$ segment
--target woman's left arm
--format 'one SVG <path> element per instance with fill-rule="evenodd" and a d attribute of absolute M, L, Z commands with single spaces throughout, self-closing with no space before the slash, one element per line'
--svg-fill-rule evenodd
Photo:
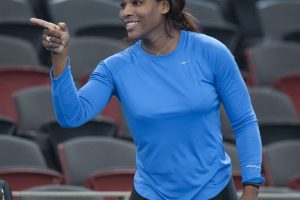
<path fill-rule="evenodd" d="M 248 91 L 234 58 L 227 48 L 223 47 L 220 50 L 215 66 L 215 70 L 214 77 L 216 89 L 220 97 L 222 104 L 223 104 L 229 119 L 232 125 L 235 137 L 240 163 L 242 175 L 242 183 L 251 183 L 260 184 L 264 182 L 264 178 L 261 175 L 262 151 L 262 147 L 260 135 L 257 120 L 251 102 Z M 247 195 L 247 199 L 257 199 L 258 193 L 258 188 L 248 185 L 244 187 L 242 198 L 244 200 Z"/>

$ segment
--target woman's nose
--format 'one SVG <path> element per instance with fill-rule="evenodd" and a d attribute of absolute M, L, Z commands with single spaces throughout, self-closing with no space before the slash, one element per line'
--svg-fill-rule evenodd
<path fill-rule="evenodd" d="M 120 16 L 121 18 L 125 18 L 132 15 L 132 10 L 130 6 L 128 5 L 126 5 L 120 12 Z"/>

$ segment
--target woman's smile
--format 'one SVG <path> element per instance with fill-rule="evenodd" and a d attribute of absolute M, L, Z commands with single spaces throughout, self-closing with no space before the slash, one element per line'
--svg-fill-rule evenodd
<path fill-rule="evenodd" d="M 127 32 L 131 32 L 135 30 L 136 26 L 138 25 L 140 21 L 128 21 L 124 23 L 126 24 L 125 25 Z"/>

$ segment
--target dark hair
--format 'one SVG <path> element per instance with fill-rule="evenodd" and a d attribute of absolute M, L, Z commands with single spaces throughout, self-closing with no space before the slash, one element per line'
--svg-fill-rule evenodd
<path fill-rule="evenodd" d="M 169 4 L 170 8 L 169 12 L 166 15 L 166 30 L 169 35 L 171 31 L 173 27 L 174 28 L 178 30 L 186 30 L 194 32 L 200 32 L 200 25 L 198 20 L 190 13 L 185 9 L 185 0 L 166 0 Z M 160 1 L 165 1 L 163 0 L 157 0 Z"/>

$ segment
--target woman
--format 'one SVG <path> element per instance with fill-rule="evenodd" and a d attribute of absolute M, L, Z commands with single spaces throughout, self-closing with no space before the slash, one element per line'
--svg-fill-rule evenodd
<path fill-rule="evenodd" d="M 131 199 L 135 200 L 142 199 L 158 200 L 165 199 L 195 200 L 212 199 L 237 199 L 235 190 L 231 178 L 231 166 L 230 159 L 224 150 L 220 127 L 220 105 L 222 101 L 234 128 L 241 165 L 244 187 L 241 199 L 253 200 L 258 198 L 258 187 L 264 180 L 261 176 L 261 144 L 257 122 L 252 108 L 247 90 L 232 55 L 224 45 L 216 40 L 205 35 L 193 32 L 196 28 L 192 21 L 193 17 L 184 12 L 185 0 L 121 0 L 120 18 L 126 27 L 129 39 L 136 42 L 127 49 L 100 62 L 90 77 L 88 83 L 77 92 L 72 79 L 68 57 L 68 47 L 69 35 L 65 23 L 54 24 L 34 18 L 30 21 L 46 28 L 43 37 L 43 44 L 52 54 L 53 67 L 51 72 L 54 104 L 57 117 L 62 126 L 69 127 L 79 126 L 96 116 L 105 106 L 112 95 L 116 95 L 122 104 L 135 143 L 137 147 L 137 171 L 134 178 L 134 186 Z"/>

